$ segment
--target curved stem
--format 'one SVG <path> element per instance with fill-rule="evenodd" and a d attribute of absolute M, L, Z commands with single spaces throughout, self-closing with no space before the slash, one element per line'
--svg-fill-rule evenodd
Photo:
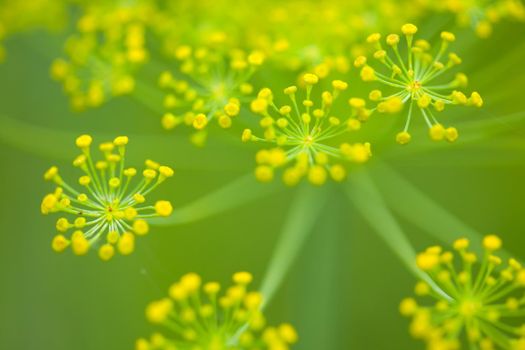
<path fill-rule="evenodd" d="M 133 151 L 133 159 L 143 159 L 158 155 L 168 154 L 170 158 L 177 159 L 176 170 L 184 169 L 213 171 L 229 169 L 236 170 L 240 169 L 237 157 L 224 157 L 224 154 L 232 154 L 232 147 L 212 139 L 208 141 L 208 146 L 205 151 L 190 144 L 187 140 L 169 135 L 150 135 L 130 134 L 130 147 Z M 58 130 L 43 126 L 36 125 L 0 114 L 0 142 L 19 150 L 42 157 L 70 161 L 77 154 L 78 150 L 74 145 L 74 140 L 83 132 Z M 101 141 L 112 140 L 117 134 L 95 133 L 96 138 Z M 84 131 L 90 132 L 89 128 Z M 133 145 L 143 145 L 137 147 Z"/>
<path fill-rule="evenodd" d="M 374 171 L 381 180 L 377 182 L 379 187 L 385 194 L 386 200 L 397 213 L 415 225 L 447 244 L 451 244 L 454 240 L 458 238 L 458 234 L 466 237 L 471 240 L 471 245 L 480 252 L 481 250 L 481 242 L 483 237 L 479 232 L 463 222 L 410 183 L 385 163 L 378 162 L 378 171 Z M 500 254 L 505 260 L 511 256 L 507 251 L 501 249 Z M 414 208 L 417 208 L 417 212 L 414 212 Z"/>
<path fill-rule="evenodd" d="M 155 116 L 159 115 L 159 121 L 161 115 L 166 112 L 165 108 L 163 106 L 163 93 L 158 89 L 149 85 L 138 79 L 134 89 L 130 96 L 137 102 L 145 106 L 155 113 Z"/>
<path fill-rule="evenodd" d="M 326 188 L 315 188 L 308 184 L 304 184 L 298 191 L 291 206 L 275 250 L 269 263 L 264 277 L 262 281 L 260 290 L 265 299 L 263 307 L 270 302 L 281 284 L 309 234 L 312 230 L 324 206 L 326 199 Z"/>
<path fill-rule="evenodd" d="M 274 296 L 299 253 L 306 239 L 311 232 L 326 202 L 326 188 L 314 188 L 308 184 L 304 184 L 298 190 L 292 203 L 275 249 L 261 284 L 260 291 L 264 298 L 261 309 L 264 309 Z M 238 341 L 239 337 L 247 328 L 249 324 L 244 324 L 229 341 L 229 344 L 234 344 Z"/>
<path fill-rule="evenodd" d="M 525 136 L 523 132 L 523 125 L 525 121 L 525 110 L 515 112 L 499 116 L 485 109 L 476 112 L 478 116 L 481 112 L 485 117 L 471 121 L 457 122 L 455 126 L 459 129 L 461 134 L 459 139 L 453 147 L 458 147 L 463 145 L 480 143 L 480 141 L 495 137 L 495 135 L 507 134 L 511 134 L 521 139 Z M 443 147 L 443 143 L 431 142 L 419 143 L 416 147 L 398 147 L 389 149 L 384 153 L 389 157 L 403 158 L 410 157 L 419 154 L 431 152 L 448 150 L 452 147 Z M 464 116 L 467 117 L 471 116 L 471 114 Z"/>
<path fill-rule="evenodd" d="M 353 226 L 348 227 L 346 219 L 347 213 L 347 200 L 341 193 L 330 193 L 330 199 L 325 205 L 322 216 L 318 221 L 318 227 L 310 236 L 297 260 L 297 265 L 289 277 L 289 289 L 285 294 L 294 296 L 288 304 L 294 319 L 290 320 L 300 332 L 300 344 L 310 349 L 338 349 L 338 339 L 344 327 L 342 320 L 341 299 L 349 297 L 341 287 L 341 275 L 349 273 L 348 262 L 343 261 L 346 256 L 342 250 L 347 247 L 343 241 L 348 231 L 355 233 Z"/>
<path fill-rule="evenodd" d="M 168 226 L 185 224 L 194 222 L 226 211 L 240 206 L 279 191 L 285 188 L 279 183 L 275 182 L 268 184 L 258 183 L 253 174 L 249 173 L 238 178 L 213 192 L 202 197 L 192 202 L 181 208 L 175 210 L 169 218 L 158 218 L 150 221 L 151 225 L 162 226 Z"/>
<path fill-rule="evenodd" d="M 345 189 L 348 198 L 360 213 L 403 262 L 416 277 L 421 277 L 421 273 L 415 264 L 415 252 L 400 226 L 387 207 L 375 185 L 365 171 L 359 171 L 351 176 Z"/>
<path fill-rule="evenodd" d="M 347 186 L 345 187 L 348 198 L 376 232 L 400 259 L 414 276 L 423 280 L 431 286 L 433 290 L 447 299 L 452 299 L 438 286 L 437 286 L 429 276 L 418 269 L 415 263 L 416 259 L 416 255 L 414 249 L 400 226 L 398 222 L 392 214 L 374 183 L 365 171 L 353 173 Z"/>
<path fill-rule="evenodd" d="M 74 147 L 66 147 L 70 144 L 72 145 L 78 134 L 73 132 L 53 130 L 24 122 L 6 116 L 0 115 L 0 141 L 5 144 L 14 148 L 39 156 L 63 159 L 69 159 L 75 156 L 75 151 Z"/>

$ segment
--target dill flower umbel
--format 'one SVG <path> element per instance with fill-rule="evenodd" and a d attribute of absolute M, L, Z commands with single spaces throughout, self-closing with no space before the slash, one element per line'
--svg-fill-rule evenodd
<path fill-rule="evenodd" d="M 150 303 L 146 309 L 146 317 L 151 323 L 162 326 L 170 333 L 166 335 L 157 332 L 153 334 L 149 340 L 141 338 L 136 341 L 136 350 L 209 349 L 252 350 L 286 350 L 297 341 L 298 337 L 293 327 L 288 324 L 282 324 L 277 327 L 268 327 L 261 311 L 262 297 L 258 292 L 248 291 L 248 286 L 252 280 L 252 275 L 247 272 L 238 272 L 233 275 L 234 285 L 230 287 L 221 295 L 221 286 L 216 282 L 210 282 L 203 284 L 200 276 L 194 273 L 188 273 L 170 287 L 168 297 Z"/>
<path fill-rule="evenodd" d="M 251 104 L 252 111 L 262 117 L 259 124 L 264 130 L 262 137 L 256 136 L 251 129 L 245 129 L 241 137 L 244 142 L 252 141 L 270 144 L 271 148 L 260 150 L 256 155 L 257 166 L 255 172 L 257 179 L 263 182 L 271 181 L 274 177 L 274 169 L 286 167 L 283 176 L 283 181 L 288 185 L 295 185 L 304 177 L 308 178 L 309 182 L 315 185 L 323 185 L 329 177 L 336 181 L 343 181 L 346 175 L 346 170 L 343 163 L 348 162 L 362 163 L 367 161 L 371 155 L 370 143 L 357 143 L 353 144 L 339 140 L 343 136 L 360 129 L 361 125 L 359 118 L 362 114 L 363 110 L 360 103 L 356 103 L 357 99 L 350 99 L 350 104 L 356 106 L 348 116 L 339 117 L 332 114 L 331 109 L 341 92 L 347 89 L 348 84 L 340 80 L 332 81 L 332 91 L 323 91 L 319 99 L 315 101 L 312 93 L 313 87 L 320 81 L 317 75 L 307 73 L 302 77 L 305 87 L 305 96 L 301 101 L 298 97 L 298 86 L 290 86 L 284 89 L 284 94 L 288 96 L 290 104 L 278 106 L 274 103 L 274 97 L 272 91 L 267 88 L 262 89 L 255 100 Z"/>
<path fill-rule="evenodd" d="M 160 184 L 173 175 L 173 170 L 150 160 L 146 160 L 146 168 L 142 173 L 142 179 L 137 182 L 132 180 L 137 174 L 136 168 L 125 168 L 125 156 L 128 140 L 127 136 L 118 136 L 113 142 L 101 143 L 99 147 L 104 159 L 95 162 L 91 154 L 92 137 L 88 135 L 82 135 L 76 139 L 76 145 L 83 151 L 73 162 L 74 166 L 80 169 L 85 174 L 79 177 L 78 182 L 83 189 L 79 191 L 64 181 L 55 165 L 44 173 L 45 180 L 54 182 L 58 187 L 51 193 L 46 195 L 41 204 L 41 213 L 46 214 L 60 212 L 73 216 L 72 222 L 66 217 L 60 217 L 56 223 L 57 234 L 52 241 L 52 248 L 57 252 L 62 252 L 70 245 L 75 255 L 84 255 L 92 248 L 97 248 L 101 260 L 110 260 L 117 249 L 124 256 L 133 253 L 136 235 L 141 236 L 147 234 L 150 229 L 146 219 L 158 216 L 165 217 L 171 215 L 173 209 L 169 201 L 159 200 L 153 206 L 146 203 L 148 195 Z M 69 237 L 65 236 L 69 230 L 73 231 Z"/>
<path fill-rule="evenodd" d="M 159 84 L 167 93 L 164 99 L 164 106 L 167 111 L 162 118 L 162 124 L 165 129 L 172 129 L 182 123 L 189 125 L 198 131 L 203 131 L 213 118 L 221 128 L 230 128 L 233 120 L 240 112 L 241 104 L 246 96 L 252 93 L 253 87 L 247 82 L 255 71 L 264 61 L 264 55 L 258 51 L 247 54 L 241 50 L 232 50 L 226 53 L 213 49 L 202 47 L 196 49 L 186 45 L 178 47 L 175 51 L 175 56 L 179 64 L 179 71 L 173 74 L 168 71 L 163 72 L 159 79 Z M 198 144 L 204 142 L 204 133 L 194 137 L 193 141 Z"/>
<path fill-rule="evenodd" d="M 457 73 L 454 78 L 443 81 L 442 76 L 456 66 L 460 64 L 461 60 L 457 54 L 448 51 L 449 44 L 455 41 L 455 35 L 449 32 L 441 32 L 441 41 L 436 53 L 431 53 L 431 46 L 428 41 L 420 39 L 413 41 L 418 28 L 412 24 L 404 24 L 401 29 L 406 39 L 406 54 L 400 50 L 400 37 L 396 34 L 391 34 L 386 37 L 386 43 L 390 50 L 384 49 L 381 43 L 381 36 L 378 32 L 369 36 L 366 40 L 375 46 L 376 50 L 373 55 L 374 59 L 383 65 L 383 72 L 373 68 L 367 63 L 367 58 L 363 56 L 356 57 L 354 65 L 361 68 L 360 77 L 365 81 L 376 81 L 396 91 L 389 95 L 384 96 L 382 90 L 372 90 L 369 95 L 370 100 L 377 102 L 376 111 L 383 113 L 396 113 L 403 109 L 404 105 L 409 104 L 404 129 L 396 135 L 396 141 L 400 144 L 407 144 L 411 138 L 409 130 L 413 117 L 415 108 L 419 109 L 422 116 L 429 129 L 429 135 L 432 140 L 438 141 L 445 140 L 452 142 L 458 138 L 458 132 L 456 128 L 443 126 L 436 118 L 434 112 L 442 112 L 447 105 L 462 105 L 480 107 L 484 104 L 480 94 L 474 91 L 468 98 L 459 89 L 467 86 L 467 76 L 462 73 Z"/>
<path fill-rule="evenodd" d="M 420 305 L 414 298 L 408 298 L 402 301 L 400 308 L 401 314 L 412 318 L 410 332 L 415 338 L 424 340 L 430 349 L 454 350 L 459 349 L 510 349 L 519 350 L 525 348 L 525 270 L 519 262 L 512 258 L 505 264 L 495 253 L 502 245 L 501 239 L 493 234 L 483 238 L 484 253 L 480 256 L 469 250 L 469 240 L 462 238 L 455 241 L 453 245 L 455 252 L 447 251 L 438 246 L 431 247 L 417 256 L 417 266 L 432 280 L 432 285 L 423 281 L 416 283 L 415 294 L 428 300 Z"/>
<path fill-rule="evenodd" d="M 69 37 L 64 46 L 67 57 L 54 60 L 50 70 L 52 78 L 62 83 L 64 91 L 70 98 L 71 105 L 74 110 L 81 111 L 89 108 L 98 107 L 112 97 L 131 93 L 135 87 L 134 72 L 148 60 L 149 53 L 146 44 L 146 36 L 149 23 L 156 9 L 151 1 L 133 1 L 128 4 L 108 2 L 89 2 L 82 6 L 82 15 L 77 22 L 77 31 Z"/>

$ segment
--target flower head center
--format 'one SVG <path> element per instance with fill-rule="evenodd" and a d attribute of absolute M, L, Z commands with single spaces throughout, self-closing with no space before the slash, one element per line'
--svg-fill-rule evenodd
<path fill-rule="evenodd" d="M 482 304 L 478 301 L 469 299 L 462 301 L 459 306 L 459 310 L 460 314 L 466 318 L 470 318 L 475 316 L 480 310 L 482 308 Z"/>
<path fill-rule="evenodd" d="M 422 86 L 421 82 L 417 80 L 412 80 L 407 86 L 407 90 L 410 92 L 415 92 L 419 90 Z"/>
<path fill-rule="evenodd" d="M 314 137 L 312 135 L 308 135 L 304 138 L 304 142 L 305 146 L 310 147 L 313 145 L 314 141 Z"/>
<path fill-rule="evenodd" d="M 212 96 L 214 100 L 221 101 L 225 100 L 227 96 L 226 91 L 227 90 L 225 85 L 223 82 L 219 82 L 217 83 L 216 83 L 211 86 L 211 90 Z"/>

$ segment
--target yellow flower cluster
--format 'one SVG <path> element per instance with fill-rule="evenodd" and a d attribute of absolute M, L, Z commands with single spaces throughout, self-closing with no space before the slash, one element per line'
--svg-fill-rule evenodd
<path fill-rule="evenodd" d="M 146 160 L 146 168 L 142 173 L 142 179 L 134 184 L 133 178 L 138 174 L 136 168 L 125 168 L 125 150 L 129 139 L 125 136 L 118 136 L 114 141 L 100 144 L 99 148 L 104 158 L 95 162 L 91 154 L 92 137 L 88 135 L 82 135 L 76 139 L 76 145 L 83 151 L 73 162 L 74 166 L 80 169 L 85 174 L 78 178 L 78 184 L 84 189 L 79 191 L 64 181 L 55 165 L 44 173 L 45 180 L 54 182 L 58 187 L 51 193 L 46 195 L 41 204 L 41 212 L 45 214 L 61 212 L 74 216 L 73 222 L 65 217 L 60 217 L 56 223 L 57 234 L 52 241 L 52 249 L 60 253 L 70 246 L 76 255 L 83 255 L 96 246 L 101 260 L 110 260 L 117 249 L 124 256 L 133 252 L 135 243 L 135 235 L 145 235 L 149 232 L 148 218 L 159 216 L 164 217 L 171 215 L 172 209 L 170 202 L 161 200 L 152 205 L 146 205 L 146 197 L 160 184 L 173 175 L 173 170 L 150 160 Z M 66 237 L 65 232 L 73 230 L 71 237 Z"/>
<path fill-rule="evenodd" d="M 493 350 L 500 349 L 523 350 L 525 345 L 525 270 L 519 262 L 511 258 L 506 265 L 495 253 L 502 245 L 501 239 L 493 234 L 484 237 L 482 244 L 484 249 L 481 257 L 469 250 L 469 240 L 462 238 L 455 241 L 453 245 L 455 252 L 447 251 L 438 246 L 431 247 L 417 256 L 417 266 L 429 277 L 428 281 L 417 282 L 415 289 L 415 294 L 427 300 L 421 305 L 413 298 L 404 299 L 400 306 L 400 311 L 404 316 L 411 317 L 410 332 L 415 338 L 425 340 L 428 349 L 452 350 L 463 349 Z"/>
<path fill-rule="evenodd" d="M 473 26 L 478 36 L 482 38 L 487 38 L 493 33 L 493 25 L 499 22 L 503 19 L 513 20 L 525 22 L 525 6 L 523 2 L 519 0 L 501 0 L 483 1 L 461 0 L 448 0 L 446 1 L 430 1 L 428 5 L 432 9 L 442 12 L 444 11 L 453 13 L 456 17 L 458 24 L 465 27 Z"/>
<path fill-rule="evenodd" d="M 441 32 L 441 41 L 436 53 L 431 53 L 431 46 L 428 41 L 420 39 L 414 41 L 414 36 L 417 32 L 417 27 L 412 24 L 404 24 L 401 29 L 406 41 L 405 51 L 400 49 L 400 36 L 396 34 L 389 34 L 385 39 L 386 44 L 390 49 L 386 51 L 381 43 L 381 37 L 379 33 L 372 34 L 367 38 L 367 42 L 374 45 L 376 50 L 373 54 L 374 59 L 383 65 L 385 73 L 373 68 L 369 65 L 365 56 L 358 56 L 353 64 L 361 69 L 360 74 L 363 81 L 376 81 L 394 90 L 392 94 L 384 96 L 382 90 L 374 90 L 370 92 L 369 99 L 377 103 L 375 110 L 381 113 L 396 113 L 403 109 L 403 105 L 408 104 L 408 112 L 403 130 L 396 135 L 396 141 L 400 144 L 407 144 L 411 139 L 409 128 L 412 121 L 414 107 L 419 109 L 429 129 L 429 135 L 432 140 L 438 141 L 445 140 L 452 142 L 458 138 L 458 130 L 453 127 L 445 127 L 436 119 L 434 112 L 442 112 L 447 105 L 462 105 L 480 107 L 484 104 L 480 94 L 473 91 L 469 98 L 459 90 L 467 85 L 467 77 L 462 73 L 457 73 L 454 78 L 442 81 L 443 75 L 456 66 L 460 64 L 461 60 L 457 54 L 448 51 L 449 44 L 455 41 L 455 35 L 449 32 Z"/>
<path fill-rule="evenodd" d="M 396 0 L 372 1 L 311 1 L 293 0 L 284 2 L 272 3 L 266 23 L 260 24 L 260 30 L 253 34 L 252 42 L 256 43 L 263 50 L 268 53 L 269 59 L 282 69 L 284 67 L 295 71 L 300 70 L 308 71 L 322 77 L 329 72 L 345 73 L 349 68 L 347 57 L 349 52 L 356 53 L 360 52 L 359 40 L 366 33 L 373 31 L 392 30 L 411 18 L 418 17 L 423 13 L 424 7 L 422 3 L 412 1 Z"/>
<path fill-rule="evenodd" d="M 167 52 L 172 52 L 173 46 L 181 42 L 218 45 L 229 48 L 238 47 L 263 51 L 278 69 L 287 69 L 295 71 L 309 71 L 313 68 L 321 65 L 323 70 L 327 68 L 341 72 L 348 70 L 347 53 L 354 49 L 362 34 L 374 30 L 392 30 L 410 18 L 418 17 L 424 10 L 424 4 L 406 0 L 360 1 L 316 1 L 306 0 L 270 1 L 256 0 L 248 2 L 237 2 L 233 4 L 231 0 L 218 0 L 214 1 L 173 1 L 163 13 L 157 26 L 160 37 Z M 177 25 L 169 24 L 176 20 Z"/>
<path fill-rule="evenodd" d="M 189 125 L 199 131 L 203 131 L 211 120 L 215 119 L 221 128 L 230 128 L 233 120 L 240 112 L 242 99 L 253 92 L 253 87 L 247 82 L 256 70 L 264 61 L 264 55 L 258 51 L 248 54 L 241 50 L 232 50 L 226 53 L 212 48 L 184 46 L 180 46 L 175 50 L 174 55 L 178 62 L 178 71 L 173 74 L 168 71 L 163 72 L 159 79 L 159 86 L 167 92 L 164 101 L 164 106 L 167 111 L 162 118 L 162 124 L 165 129 L 172 129 L 182 123 Z M 202 143 L 205 138 L 197 136 L 192 139 L 198 143 Z"/>
<path fill-rule="evenodd" d="M 156 15 L 155 21 L 152 25 L 152 30 L 160 41 L 162 50 L 170 59 L 183 42 L 194 47 L 202 47 L 221 49 L 225 52 L 237 47 L 250 48 L 251 46 L 245 44 L 245 40 L 241 39 L 246 31 L 251 30 L 254 25 L 247 25 L 255 13 L 252 6 L 257 6 L 257 0 L 253 3 L 243 2 L 234 3 L 230 0 L 201 0 L 197 1 L 184 0 L 180 1 L 164 1 L 162 9 Z M 244 24 L 244 30 L 238 29 Z"/>
<path fill-rule="evenodd" d="M 136 350 L 210 349 L 247 350 L 286 350 L 297 341 L 298 337 L 293 327 L 288 324 L 282 324 L 277 327 L 268 327 L 261 311 L 262 297 L 258 292 L 248 291 L 248 286 L 252 280 L 252 275 L 247 272 L 238 272 L 233 275 L 234 285 L 228 288 L 222 296 L 220 292 L 221 286 L 216 282 L 210 282 L 203 284 L 200 276 L 194 273 L 188 273 L 170 287 L 168 297 L 153 302 L 148 305 L 146 311 L 146 317 L 151 323 L 162 326 L 169 331 L 169 335 L 163 335 L 157 332 L 153 334 L 149 340 L 141 338 L 136 341 Z"/>
<path fill-rule="evenodd" d="M 252 141 L 272 144 L 272 148 L 260 150 L 256 155 L 257 166 L 255 172 L 258 181 L 267 182 L 273 180 L 275 168 L 287 167 L 282 176 L 284 183 L 293 186 L 306 176 L 311 184 L 320 185 L 325 183 L 329 176 L 336 181 L 344 181 L 346 174 L 346 170 L 342 163 L 347 162 L 364 163 L 371 157 L 370 143 L 357 143 L 351 144 L 345 141 L 348 134 L 361 128 L 360 117 L 365 116 L 362 120 L 366 120 L 366 115 L 359 106 L 346 116 L 340 117 L 331 114 L 333 105 L 340 95 L 349 86 L 346 82 L 339 80 L 332 81 L 332 91 L 323 91 L 318 100 L 314 102 L 313 88 L 319 81 L 318 76 L 308 73 L 302 77 L 306 92 L 303 99 L 299 100 L 297 94 L 298 86 L 290 86 L 284 89 L 284 94 L 288 96 L 290 103 L 279 107 L 274 103 L 274 97 L 272 91 L 267 88 L 261 90 L 251 104 L 252 111 L 262 117 L 259 123 L 264 132 L 262 137 L 256 136 L 250 128 L 243 131 L 242 138 L 244 142 Z M 350 104 L 355 104 L 355 99 L 350 99 Z"/>
<path fill-rule="evenodd" d="M 133 75 L 134 71 L 148 60 L 148 51 L 146 47 L 146 32 L 155 10 L 153 2 L 144 0 L 131 2 L 127 5 L 118 4 L 111 2 L 98 2 L 84 4 L 83 15 L 77 22 L 77 32 L 69 37 L 64 47 L 68 58 L 55 60 L 51 67 L 51 76 L 62 83 L 64 91 L 70 98 L 72 108 L 79 111 L 91 107 L 98 107 L 111 97 L 128 94 L 134 90 L 135 82 Z"/>

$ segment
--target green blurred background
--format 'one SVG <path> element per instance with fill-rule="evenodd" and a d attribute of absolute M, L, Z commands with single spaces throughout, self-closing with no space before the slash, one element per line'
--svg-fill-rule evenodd
<path fill-rule="evenodd" d="M 52 164 L 59 166 L 67 176 L 77 176 L 69 164 L 75 152 L 73 141 L 81 133 L 91 133 L 97 142 L 123 134 L 130 135 L 129 161 L 139 167 L 147 156 L 174 167 L 177 175 L 155 192 L 155 198 L 169 198 L 176 209 L 253 170 L 253 147 L 242 145 L 237 136 L 212 138 L 208 147 L 200 150 L 189 145 L 183 132 L 168 133 L 161 130 L 157 114 L 128 97 L 113 100 L 100 108 L 79 114 L 71 112 L 59 85 L 49 79 L 49 66 L 65 37 L 38 32 L 14 36 L 7 41 L 9 60 L 0 66 L 0 181 L 2 233 L 0 239 L 0 349 L 51 349 L 55 350 L 132 349 L 136 337 L 148 335 L 152 329 L 145 320 L 144 309 L 147 303 L 166 294 L 168 286 L 186 272 L 198 272 L 206 279 L 227 282 L 234 271 L 247 270 L 255 274 L 256 284 L 260 283 L 273 252 L 296 189 L 283 188 L 274 194 L 194 223 L 170 227 L 154 227 L 148 236 L 138 239 L 135 254 L 104 263 L 93 254 L 79 259 L 68 252 L 58 255 L 49 248 L 57 216 L 41 216 L 39 210 L 41 199 L 52 187 L 42 179 L 42 173 Z M 394 145 L 389 134 L 377 147 L 374 159 L 361 170 L 370 172 L 387 186 L 389 179 L 375 166 L 379 159 L 387 163 L 441 206 L 478 232 L 501 234 L 507 248 L 518 257 L 525 257 L 524 217 L 525 179 L 525 118 L 508 120 L 505 116 L 525 110 L 525 29 L 522 25 L 502 23 L 489 40 L 478 40 L 469 29 L 456 31 L 459 40 L 454 49 L 465 59 L 463 68 L 470 78 L 470 86 L 480 91 L 486 103 L 482 110 L 444 112 L 445 122 L 457 126 L 467 139 L 470 131 L 483 136 L 472 142 L 430 145 L 423 128 L 414 132 L 419 140 L 403 149 Z M 326 185 L 329 197 L 324 211 L 277 294 L 267 308 L 269 323 L 292 322 L 301 336 L 297 349 L 422 349 L 423 345 L 410 339 L 407 330 L 408 322 L 398 315 L 397 307 L 400 300 L 411 293 L 414 277 L 355 209 L 337 185 Z M 416 250 L 440 242 L 406 219 L 398 219 Z M 383 133 L 390 118 L 380 116 L 370 122 L 368 136 Z M 262 83 L 273 78 L 282 88 L 293 81 L 293 75 L 271 77 L 268 72 L 257 77 Z M 357 85 L 354 94 L 363 95 L 371 88 L 362 86 L 355 71 L 346 78 Z M 422 35 L 439 31 L 430 24 L 422 26 Z M 490 126 L 468 127 L 469 122 L 488 121 Z M 422 207 L 409 207 L 415 217 L 421 215 Z M 458 237 L 463 232 L 444 232 Z M 408 205 L 400 196 L 399 206 Z"/>

